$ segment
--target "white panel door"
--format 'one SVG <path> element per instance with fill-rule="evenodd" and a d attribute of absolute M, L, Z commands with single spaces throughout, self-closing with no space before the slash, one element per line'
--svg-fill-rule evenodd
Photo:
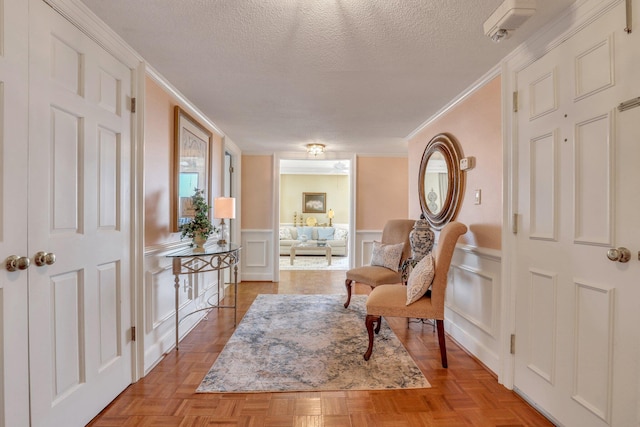
<path fill-rule="evenodd" d="M 132 324 L 130 254 L 131 114 L 127 105 L 131 95 L 131 71 L 40 0 L 30 0 L 29 99 L 29 250 L 32 255 L 40 251 L 56 255 L 55 264 L 30 267 L 29 274 L 29 325 L 31 404 L 32 426 L 83 426 L 132 382 L 132 345 L 128 331 Z"/>
<path fill-rule="evenodd" d="M 515 386 L 561 424 L 567 426 L 638 426 L 639 341 L 640 261 L 640 230 L 638 213 L 640 209 L 640 108 L 619 112 L 616 108 L 619 103 L 640 95 L 638 72 L 640 68 L 640 33 L 624 34 L 624 2 L 619 2 L 616 7 L 516 75 L 519 99 L 518 124 L 518 211 L 520 218 L 517 240 Z M 607 250 L 623 246 L 632 250 L 631 260 L 626 263 L 609 261 Z"/>
<path fill-rule="evenodd" d="M 26 426 L 29 422 L 28 345 L 27 310 L 28 270 L 7 271 L 5 259 L 12 255 L 28 258 L 27 243 L 27 143 L 28 139 L 27 112 L 28 81 L 27 76 L 27 49 L 28 27 L 27 4 L 22 0 L 5 0 L 0 3 L 0 213 L 0 249 L 3 268 L 0 274 L 0 356 L 0 426 Z"/>

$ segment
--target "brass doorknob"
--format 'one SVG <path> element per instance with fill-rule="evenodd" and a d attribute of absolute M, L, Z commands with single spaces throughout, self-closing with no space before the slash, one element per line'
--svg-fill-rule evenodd
<path fill-rule="evenodd" d="M 27 257 L 21 257 L 14 255 L 7 257 L 5 263 L 7 271 L 13 272 L 17 270 L 25 270 L 29 267 L 30 263 L 30 259 Z"/>
<path fill-rule="evenodd" d="M 51 265 L 55 263 L 56 258 L 55 254 L 51 253 L 47 253 L 43 251 L 40 251 L 35 254 L 34 261 L 37 266 Z"/>
<path fill-rule="evenodd" d="M 624 263 L 628 262 L 630 260 L 631 256 L 630 250 L 624 247 L 620 247 L 618 248 L 612 248 L 607 251 L 607 257 L 609 260 Z"/>

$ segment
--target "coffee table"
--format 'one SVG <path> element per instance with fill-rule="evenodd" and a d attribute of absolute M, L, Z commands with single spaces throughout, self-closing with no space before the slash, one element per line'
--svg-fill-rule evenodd
<path fill-rule="evenodd" d="M 331 247 L 329 244 L 319 245 L 316 243 L 299 242 L 295 242 L 290 249 L 290 264 L 293 266 L 296 254 L 296 250 L 304 250 L 305 253 L 317 253 L 321 254 L 323 251 L 327 260 L 328 265 L 331 265 Z"/>

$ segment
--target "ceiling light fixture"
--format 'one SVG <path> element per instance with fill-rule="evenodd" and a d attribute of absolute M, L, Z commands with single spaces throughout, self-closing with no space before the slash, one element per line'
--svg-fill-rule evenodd
<path fill-rule="evenodd" d="M 499 42 L 503 39 L 508 38 L 511 32 L 515 30 L 534 14 L 536 10 L 536 4 L 535 0 L 505 0 L 492 14 L 484 23 L 484 27 L 485 35 L 495 42 Z"/>
<path fill-rule="evenodd" d="M 324 153 L 325 149 L 325 145 L 323 144 L 315 143 L 311 143 L 306 145 L 307 153 L 308 153 L 314 156 L 318 156 L 320 154 Z"/>

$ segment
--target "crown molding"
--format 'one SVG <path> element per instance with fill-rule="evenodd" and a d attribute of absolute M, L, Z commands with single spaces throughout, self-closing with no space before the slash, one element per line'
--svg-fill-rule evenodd
<path fill-rule="evenodd" d="M 128 66 L 133 69 L 138 67 L 144 60 L 141 55 L 130 46 L 116 33 L 84 4 L 78 0 L 43 0 L 52 8 L 84 33 L 95 42 Z"/>
<path fill-rule="evenodd" d="M 206 124 L 206 126 L 213 130 L 219 137 L 225 137 L 226 135 L 212 120 L 201 111 L 185 96 L 166 79 L 165 77 L 149 64 L 146 64 L 146 72 L 149 77 L 182 104 L 189 113 L 190 114 Z"/>
<path fill-rule="evenodd" d="M 443 116 L 478 90 L 485 85 L 501 74 L 501 69 L 500 64 L 497 64 L 481 77 L 433 115 L 424 122 L 408 135 L 405 138 L 405 140 L 410 140 L 431 124 Z"/>

